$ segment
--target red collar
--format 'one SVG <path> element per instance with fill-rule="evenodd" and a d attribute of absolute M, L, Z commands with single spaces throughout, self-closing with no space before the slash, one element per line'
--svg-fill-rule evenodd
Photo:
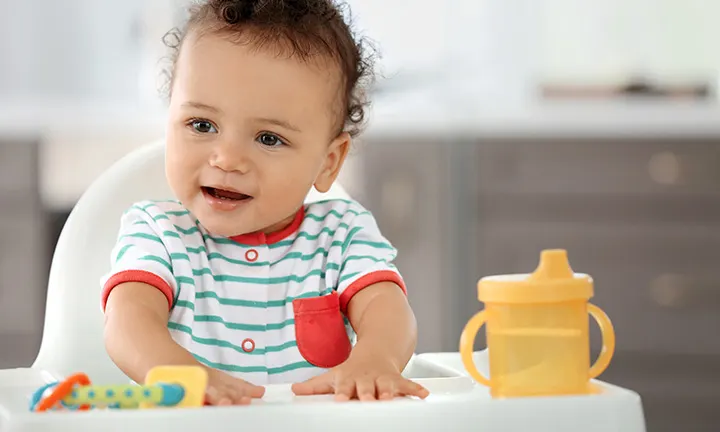
<path fill-rule="evenodd" d="M 281 241 L 293 234 L 298 230 L 304 219 L 305 213 L 305 209 L 304 206 L 299 209 L 291 223 L 281 230 L 268 234 L 261 232 L 248 233 L 230 237 L 230 239 L 241 244 L 250 246 L 267 245 L 273 244 Z"/>

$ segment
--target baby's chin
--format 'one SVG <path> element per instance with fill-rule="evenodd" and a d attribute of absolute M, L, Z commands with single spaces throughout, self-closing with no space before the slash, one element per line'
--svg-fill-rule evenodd
<path fill-rule="evenodd" d="M 257 229 L 252 226 L 252 224 L 243 221 L 244 217 L 234 212 L 222 213 L 209 211 L 203 208 L 195 209 L 189 208 L 190 212 L 197 218 L 200 225 L 211 235 L 221 237 L 232 237 L 255 232 Z"/>

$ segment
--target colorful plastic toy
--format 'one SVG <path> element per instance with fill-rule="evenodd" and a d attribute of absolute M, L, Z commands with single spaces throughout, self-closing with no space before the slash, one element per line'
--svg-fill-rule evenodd
<path fill-rule="evenodd" d="M 147 376 L 144 385 L 127 385 L 93 386 L 86 375 L 81 373 L 70 376 L 64 381 L 47 384 L 35 391 L 30 400 L 30 410 L 37 412 L 66 409 L 71 410 L 87 410 L 94 408 L 128 409 L 162 407 L 195 407 L 202 406 L 207 385 L 207 373 L 203 368 L 188 366 L 165 366 L 152 369 Z"/>
<path fill-rule="evenodd" d="M 547 250 L 542 252 L 538 267 L 533 274 L 494 276 L 481 279 L 478 284 L 478 298 L 487 306 L 468 322 L 461 336 L 460 349 L 464 367 L 477 382 L 489 387 L 494 397 L 575 395 L 592 393 L 594 389 L 589 380 L 600 375 L 608 366 L 615 350 L 615 334 L 610 320 L 602 310 L 587 302 L 593 295 L 593 280 L 589 275 L 573 273 L 565 250 Z M 473 342 L 480 328 L 487 323 L 487 341 L 489 356 L 490 380 L 481 375 L 473 361 Z M 588 313 L 596 320 L 602 332 L 603 346 L 600 356 L 590 368 Z"/>

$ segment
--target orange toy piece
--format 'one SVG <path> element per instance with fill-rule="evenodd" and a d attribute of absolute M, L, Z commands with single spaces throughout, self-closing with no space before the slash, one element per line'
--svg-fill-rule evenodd
<path fill-rule="evenodd" d="M 90 385 L 90 381 L 86 374 L 79 373 L 71 376 L 56 386 L 48 396 L 39 401 L 38 405 L 36 406 L 35 410 L 40 412 L 49 410 L 61 402 L 66 396 L 72 392 L 73 388 L 77 385 L 85 386 Z M 78 410 L 89 410 L 91 406 L 87 405 L 81 405 Z"/>

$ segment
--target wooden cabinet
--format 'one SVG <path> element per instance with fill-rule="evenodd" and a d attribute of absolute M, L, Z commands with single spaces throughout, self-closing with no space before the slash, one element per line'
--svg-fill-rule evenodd
<path fill-rule="evenodd" d="M 38 193 L 37 145 L 33 140 L 0 141 L 0 342 L 3 346 L 0 367 L 30 365 L 38 349 L 42 330 L 48 269 L 44 216 Z"/>

